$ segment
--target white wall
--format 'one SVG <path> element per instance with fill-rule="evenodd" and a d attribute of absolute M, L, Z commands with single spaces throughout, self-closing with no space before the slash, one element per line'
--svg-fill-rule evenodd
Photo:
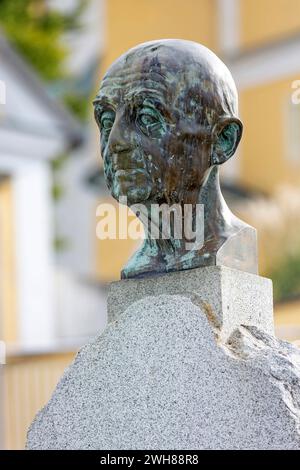
<path fill-rule="evenodd" d="M 12 179 L 14 214 L 14 232 L 17 296 L 17 308 L 20 345 L 25 346 L 36 347 L 49 345 L 53 340 L 55 333 L 55 313 L 53 307 L 53 251 L 52 247 L 53 237 L 51 207 L 51 195 L 50 191 L 51 179 L 50 171 L 47 163 L 33 159 L 25 159 L 20 156 L 0 154 L 0 171 L 9 174 Z"/>
<path fill-rule="evenodd" d="M 56 327 L 56 334 L 58 339 L 65 341 L 71 339 L 83 342 L 99 333 L 106 325 L 106 293 L 100 289 L 98 285 L 91 283 L 79 277 L 74 273 L 57 267 L 55 275 L 56 301 L 56 316 L 57 320 Z"/>
<path fill-rule="evenodd" d="M 100 58 L 103 52 L 104 46 L 105 11 L 105 4 L 106 0 L 90 0 L 80 20 L 82 30 L 66 35 L 65 40 L 71 52 L 67 62 L 68 69 L 73 73 L 80 75 L 85 71 L 86 67 L 90 65 L 96 58 Z M 77 0 L 64 0 L 63 2 L 60 0 L 48 0 L 48 2 L 51 6 L 64 12 L 71 12 L 77 4 Z"/>
<path fill-rule="evenodd" d="M 28 85 L 22 80 L 22 76 L 16 74 L 15 68 L 8 62 L 1 60 L 0 71 L 0 79 L 5 83 L 6 91 L 6 103 L 3 109 L 3 114 L 10 117 L 10 118 L 28 125 L 31 129 L 48 133 L 53 129 L 54 121 L 53 116 L 46 107 L 47 106 L 34 96 L 34 91 L 28 89 Z"/>
<path fill-rule="evenodd" d="M 96 167 L 97 163 L 100 165 L 100 156 L 98 163 L 95 154 L 94 141 L 91 135 L 89 135 L 85 146 L 77 151 L 71 154 L 60 174 L 64 190 L 63 198 L 58 202 L 55 209 L 58 234 L 67 240 L 69 246 L 58 255 L 58 261 L 59 265 L 71 270 L 78 275 L 89 279 L 94 276 L 96 263 L 95 257 L 96 212 L 97 196 L 88 186 L 86 179 Z"/>
<path fill-rule="evenodd" d="M 34 79 L 30 79 L 30 74 L 22 77 L 22 63 L 16 68 L 17 59 L 9 56 L 1 59 L 0 66 L 0 78 L 1 82 L 5 87 L 5 104 L 0 105 L 0 159 L 6 154 L 11 154 L 24 157 L 35 157 L 38 159 L 47 159 L 55 157 L 58 152 L 62 152 L 67 144 L 66 130 L 62 129 L 64 125 L 69 126 L 69 120 L 67 124 L 63 119 L 68 119 L 57 109 L 55 110 L 56 103 L 48 101 L 47 94 L 43 92 L 39 85 L 37 91 Z"/>

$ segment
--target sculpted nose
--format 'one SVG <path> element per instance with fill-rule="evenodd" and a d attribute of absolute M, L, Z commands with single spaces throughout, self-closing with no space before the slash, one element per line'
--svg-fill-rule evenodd
<path fill-rule="evenodd" d="M 121 117 L 117 117 L 114 123 L 110 133 L 108 145 L 111 153 L 120 153 L 125 152 L 131 149 L 132 145 L 130 141 L 130 134 L 125 122 Z"/>

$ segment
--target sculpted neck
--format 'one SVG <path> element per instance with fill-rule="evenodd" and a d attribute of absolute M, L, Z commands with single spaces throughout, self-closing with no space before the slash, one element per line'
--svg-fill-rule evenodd
<path fill-rule="evenodd" d="M 219 166 L 214 166 L 209 169 L 198 195 L 198 204 L 202 204 L 204 207 L 204 244 L 206 240 L 211 240 L 222 235 L 226 227 L 230 222 L 232 215 L 225 201 L 221 192 L 219 178 Z M 152 239 L 149 232 L 146 241 L 150 244 L 155 251 L 169 253 L 173 256 L 177 254 L 182 256 L 186 251 L 186 243 L 192 241 L 186 237 L 183 229 L 182 234 L 183 236 L 181 240 L 175 238 L 165 239 Z M 152 213 L 152 223 L 155 222 L 160 228 L 160 233 L 162 233 L 161 229 L 161 225 L 159 221 L 154 219 Z M 184 215 L 184 209 L 182 205 L 182 215 Z M 150 221 L 151 216 L 148 220 Z"/>
<path fill-rule="evenodd" d="M 226 225 L 229 224 L 233 215 L 227 205 L 221 192 L 219 173 L 219 167 L 217 165 L 210 167 L 206 178 L 200 190 L 199 194 L 198 203 L 204 205 L 205 238 L 206 239 L 210 239 L 218 235 L 221 235 Z"/>
<path fill-rule="evenodd" d="M 235 217 L 228 208 L 220 190 L 219 175 L 219 168 L 215 166 L 209 169 L 209 170 L 198 194 L 198 204 L 204 205 L 204 241 L 203 238 L 203 223 L 198 225 L 198 232 L 197 240 L 201 239 L 198 248 L 192 249 L 187 249 L 187 242 L 191 247 L 191 240 L 184 237 L 180 240 L 175 238 L 161 239 L 152 239 L 148 231 L 148 235 L 140 249 L 129 262 L 122 272 L 122 278 L 131 277 L 127 274 L 134 272 L 135 277 L 149 273 L 175 271 L 214 264 L 217 250 L 232 232 Z M 148 221 L 151 217 L 148 208 L 143 215 Z M 160 228 L 158 217 L 154 217 L 156 226 Z M 201 234 L 199 237 L 199 230 L 201 230 Z"/>

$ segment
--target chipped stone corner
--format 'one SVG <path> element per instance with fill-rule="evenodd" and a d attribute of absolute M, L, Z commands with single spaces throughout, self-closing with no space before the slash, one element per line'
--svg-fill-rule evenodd
<path fill-rule="evenodd" d="M 203 309 L 210 324 L 214 332 L 219 337 L 222 326 L 222 323 L 218 315 L 214 310 L 211 304 L 210 304 L 202 299 L 201 296 L 195 293 L 186 293 L 184 296 L 189 298 L 193 304 L 201 309 Z"/>
<path fill-rule="evenodd" d="M 211 305 L 201 299 L 199 295 L 192 294 L 188 296 L 193 304 L 199 307 L 206 316 L 209 323 L 213 331 L 217 346 L 222 348 L 225 354 L 237 360 L 246 361 L 251 366 L 259 368 L 264 374 L 269 376 L 270 380 L 280 391 L 282 399 L 290 415 L 294 419 L 300 439 L 300 349 L 289 343 L 278 339 L 262 329 L 254 325 L 241 325 L 234 329 L 234 330 L 227 339 L 222 336 L 222 324 L 213 309 Z"/>

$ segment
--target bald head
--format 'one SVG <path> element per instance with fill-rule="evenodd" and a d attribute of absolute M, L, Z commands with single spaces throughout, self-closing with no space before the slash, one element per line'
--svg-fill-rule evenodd
<path fill-rule="evenodd" d="M 142 44 L 128 51 L 115 61 L 105 75 L 95 100 L 95 116 L 101 132 L 101 152 L 103 157 L 106 181 L 114 197 L 119 200 L 120 196 L 127 196 L 129 204 L 144 201 L 153 202 L 195 202 L 202 184 L 210 167 L 224 162 L 233 155 L 241 136 L 242 126 L 237 117 L 237 91 L 230 73 L 225 65 L 213 53 L 203 46 L 194 42 L 179 40 L 159 40 Z"/>
<path fill-rule="evenodd" d="M 113 89 L 116 95 L 122 95 L 122 99 L 130 98 L 130 96 L 143 91 L 143 86 L 157 96 L 162 103 L 172 105 L 174 110 L 199 121 L 206 125 L 214 125 L 219 117 L 238 116 L 238 100 L 236 87 L 230 72 L 223 62 L 211 51 L 200 44 L 191 41 L 171 39 L 165 39 L 143 43 L 131 49 L 117 59 L 111 66 L 105 75 L 98 96 L 105 95 L 108 88 Z"/>

